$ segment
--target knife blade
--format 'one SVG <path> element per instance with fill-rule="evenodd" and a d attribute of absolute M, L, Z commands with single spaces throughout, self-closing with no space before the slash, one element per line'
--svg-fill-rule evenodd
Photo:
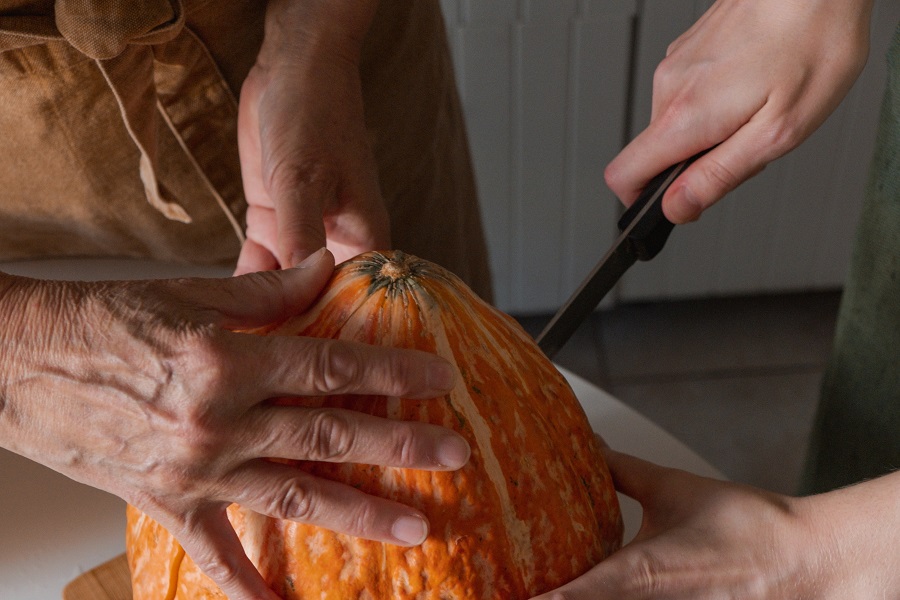
<path fill-rule="evenodd" d="M 537 337 L 536 342 L 548 358 L 552 359 L 622 276 L 637 261 L 648 261 L 657 255 L 663 248 L 674 226 L 664 215 L 662 209 L 662 197 L 675 179 L 691 164 L 703 155 L 704 151 L 663 171 L 650 181 L 633 204 L 626 210 L 618 222 L 619 236 L 590 273 Z"/>

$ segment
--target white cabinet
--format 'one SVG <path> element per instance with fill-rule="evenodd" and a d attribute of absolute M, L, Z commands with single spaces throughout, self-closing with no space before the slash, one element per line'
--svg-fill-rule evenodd
<path fill-rule="evenodd" d="M 712 2 L 702 0 L 442 0 L 470 137 L 489 242 L 497 303 L 505 311 L 521 314 L 556 310 L 614 239 L 620 206 L 603 182 L 602 169 L 630 137 L 642 129 L 649 119 L 652 75 L 669 42 L 690 26 Z M 622 281 L 614 297 L 629 300 L 769 292 L 839 287 L 845 274 L 869 162 L 885 76 L 885 51 L 900 17 L 900 4 L 894 0 L 876 0 L 872 53 L 865 71 L 841 107 L 802 147 L 772 165 L 704 215 L 700 222 L 676 228 L 666 249 L 652 262 L 635 265 Z"/>

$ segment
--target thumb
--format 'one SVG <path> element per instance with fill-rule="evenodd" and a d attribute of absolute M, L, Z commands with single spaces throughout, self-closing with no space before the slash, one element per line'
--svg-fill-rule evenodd
<path fill-rule="evenodd" d="M 672 469 L 658 465 L 631 455 L 618 452 L 605 446 L 602 451 L 614 483 L 615 489 L 629 497 L 643 504 L 654 496 L 655 491 L 659 488 L 659 482 L 667 475 L 671 473 Z"/>
<path fill-rule="evenodd" d="M 238 329 L 254 327 L 280 322 L 307 309 L 317 298 L 334 271 L 334 257 L 324 246 L 293 268 L 275 271 L 261 271 L 224 279 L 207 279 L 189 280 L 192 287 L 188 293 L 202 310 L 209 311 L 208 321 L 227 329 Z"/>
<path fill-rule="evenodd" d="M 294 167 L 295 172 L 288 174 L 282 169 L 280 174 L 273 173 L 272 182 L 269 191 L 275 210 L 277 237 L 278 259 L 283 269 L 295 266 L 321 248 L 326 247 L 326 234 L 324 220 L 327 198 L 335 198 L 337 186 L 335 177 L 324 172 L 329 169 L 321 167 L 309 167 L 309 172 L 301 171 L 299 167 Z"/>

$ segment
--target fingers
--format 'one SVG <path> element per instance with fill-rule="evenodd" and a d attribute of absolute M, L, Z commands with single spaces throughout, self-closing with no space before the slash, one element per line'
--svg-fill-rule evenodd
<path fill-rule="evenodd" d="M 187 553 L 199 568 L 217 584 L 230 600 L 277 600 L 277 595 L 272 592 L 246 554 L 231 524 L 227 517 L 223 506 L 198 510 L 195 519 L 190 524 L 179 526 L 164 519 L 158 521 L 173 533 Z"/>
<path fill-rule="evenodd" d="M 274 204 L 277 224 L 278 258 L 283 267 L 294 266 L 326 244 L 326 234 L 323 216 L 329 199 L 335 198 L 337 193 L 337 178 L 329 173 L 329 169 L 317 161 L 296 164 L 286 163 L 272 170 L 268 182 L 267 189 Z"/>
<path fill-rule="evenodd" d="M 428 532 L 428 521 L 421 512 L 399 503 L 366 494 L 351 486 L 311 475 L 292 467 L 264 461 L 257 461 L 235 473 L 229 481 L 229 487 L 234 489 L 233 500 L 243 506 L 275 518 L 297 521 L 358 537 L 406 546 L 422 544 Z"/>
<path fill-rule="evenodd" d="M 242 329 L 274 323 L 303 312 L 314 302 L 334 271 L 334 256 L 323 247 L 296 268 L 277 271 L 272 270 L 252 273 L 226 279 L 205 279 L 183 280 L 178 281 L 180 293 L 199 307 L 205 307 L 208 321 L 227 329 Z M 256 248 L 247 248 L 247 252 L 254 255 L 263 251 Z"/>
<path fill-rule="evenodd" d="M 281 267 L 277 257 L 277 228 L 275 210 L 269 207 L 251 203 L 248 207 L 246 215 L 246 238 L 240 253 L 235 274 L 238 275 L 265 270 L 274 270 Z"/>
<path fill-rule="evenodd" d="M 257 375 L 254 379 L 255 392 L 265 397 L 346 394 L 378 395 L 411 398 L 430 398 L 447 393 L 453 388 L 456 378 L 455 370 L 448 362 L 436 355 L 421 351 L 392 348 L 352 342 L 289 336 L 247 336 L 233 333 L 230 340 L 235 346 L 236 363 Z"/>
<path fill-rule="evenodd" d="M 649 462 L 634 456 L 615 451 L 607 447 L 603 449 L 604 456 L 615 486 L 616 490 L 640 502 L 653 496 L 653 492 L 658 488 L 663 477 L 673 470 Z"/>
<path fill-rule="evenodd" d="M 244 243 L 241 249 L 233 276 L 238 276 L 261 271 L 275 270 L 279 268 L 278 260 L 275 257 L 269 250 L 252 239 L 248 238 Z"/>
<path fill-rule="evenodd" d="M 615 598 L 621 600 L 618 596 L 612 595 L 606 584 L 605 586 L 602 579 L 598 578 L 595 572 L 599 566 L 567 584 L 550 592 L 533 597 L 531 600 L 603 600 L 607 598 Z"/>
<path fill-rule="evenodd" d="M 604 453 L 616 490 L 640 502 L 644 510 L 644 517 L 641 530 L 638 534 L 637 539 L 650 535 L 661 527 L 666 527 L 690 517 L 700 501 L 712 496 L 713 492 L 721 486 L 721 482 L 684 471 L 655 464 L 630 455 L 617 452 L 610 449 L 603 449 Z"/>
<path fill-rule="evenodd" d="M 245 450 L 246 458 L 271 457 L 300 460 L 371 464 L 394 467 L 435 470 L 456 470 L 469 461 L 470 447 L 463 437 L 445 428 L 425 423 L 390 420 L 354 411 L 326 408 L 315 409 L 265 405 L 256 410 L 248 429 Z"/>
<path fill-rule="evenodd" d="M 625 204 L 630 204 L 652 178 L 670 166 L 712 147 L 710 151 L 695 162 L 675 180 L 663 198 L 664 215 L 673 223 L 680 224 L 695 220 L 706 210 L 743 182 L 762 171 L 765 165 L 787 152 L 798 143 L 764 106 L 747 121 L 728 133 L 713 131 L 704 134 L 701 126 L 697 126 L 695 131 L 681 132 L 670 126 L 671 120 L 659 119 L 644 131 L 611 162 L 605 173 L 607 184 Z"/>
<path fill-rule="evenodd" d="M 739 185 L 762 171 L 769 163 L 793 148 L 777 138 L 777 132 L 770 133 L 771 129 L 758 124 L 766 118 L 759 113 L 748 124 L 737 131 L 724 142 L 696 161 L 675 181 L 663 198 L 663 212 L 672 223 L 680 224 L 695 220 L 707 209 L 720 200 Z"/>
<path fill-rule="evenodd" d="M 344 151 L 349 154 L 341 160 L 328 160 L 321 158 L 307 166 L 297 165 L 291 176 L 281 175 L 296 181 L 291 186 L 272 183 L 270 192 L 275 204 L 273 233 L 268 234 L 269 239 L 277 240 L 277 253 L 283 265 L 293 265 L 316 249 L 315 244 L 327 240 L 327 247 L 343 261 L 368 250 L 388 248 L 390 243 L 390 227 L 387 212 L 380 194 L 373 160 L 367 145 Z M 336 169 L 340 169 L 340 176 L 331 173 Z"/>

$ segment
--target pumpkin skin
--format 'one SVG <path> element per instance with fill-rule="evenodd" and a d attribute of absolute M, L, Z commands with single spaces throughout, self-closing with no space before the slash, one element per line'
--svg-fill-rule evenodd
<path fill-rule="evenodd" d="M 409 548 L 351 537 L 308 525 L 269 518 L 232 504 L 228 515 L 249 555 L 273 590 L 286 599 L 522 600 L 555 588 L 585 572 L 621 545 L 622 521 L 615 490 L 587 418 L 566 381 L 521 327 L 511 318 L 480 300 L 455 276 L 438 266 L 399 251 L 363 254 L 338 266 L 329 284 L 312 309 L 281 324 L 253 333 L 345 339 L 435 352 L 458 366 L 456 386 L 446 397 L 427 400 L 354 396 L 282 399 L 285 403 L 346 408 L 393 419 L 425 421 L 450 428 L 465 436 L 473 450 L 469 462 L 456 472 L 434 472 L 367 465 L 293 461 L 299 469 L 422 509 L 430 521 L 430 534 L 422 545 Z M 128 507 L 127 548 L 135 600 L 226 598 L 213 582 L 200 571 L 166 530 L 135 508 Z"/>

